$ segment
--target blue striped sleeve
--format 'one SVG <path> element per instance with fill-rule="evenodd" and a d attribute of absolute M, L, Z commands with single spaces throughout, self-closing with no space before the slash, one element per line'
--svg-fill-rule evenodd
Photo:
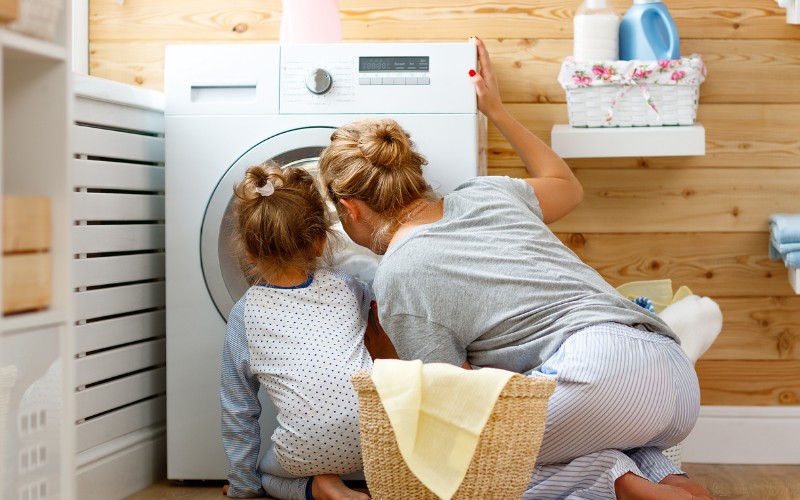
<path fill-rule="evenodd" d="M 241 298 L 231 311 L 228 321 L 222 356 L 221 383 L 220 391 L 222 439 L 224 448 L 229 460 L 228 479 L 230 485 L 227 496 L 240 498 L 259 497 L 264 495 L 257 466 L 260 446 L 260 434 L 259 417 L 261 413 L 261 405 L 258 398 L 259 382 L 250 369 L 246 330 L 244 322 L 245 306 L 245 297 Z"/>

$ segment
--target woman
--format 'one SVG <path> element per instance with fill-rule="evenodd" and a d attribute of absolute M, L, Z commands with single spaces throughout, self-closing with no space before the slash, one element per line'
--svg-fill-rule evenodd
<path fill-rule="evenodd" d="M 319 162 L 323 184 L 337 208 L 345 230 L 355 242 L 384 255 L 373 282 L 381 323 L 391 342 L 381 344 L 390 351 L 394 348 L 400 358 L 474 366 L 491 366 L 534 376 L 554 376 L 559 384 L 549 403 L 545 436 L 525 498 L 709 498 L 708 492 L 687 477 L 660 452 L 684 439 L 695 423 L 699 409 L 699 389 L 693 367 L 681 350 L 674 333 L 657 317 L 623 297 L 559 241 L 545 225 L 567 214 L 582 201 L 582 187 L 565 162 L 510 115 L 503 105 L 485 46 L 476 37 L 480 72 L 468 71 L 477 91 L 478 107 L 507 139 L 526 166 L 531 178 L 483 177 L 469 180 L 442 199 L 432 192 L 422 176 L 424 157 L 414 151 L 408 134 L 392 120 L 359 121 L 336 130 Z M 373 355 L 383 340 L 370 336 Z"/>

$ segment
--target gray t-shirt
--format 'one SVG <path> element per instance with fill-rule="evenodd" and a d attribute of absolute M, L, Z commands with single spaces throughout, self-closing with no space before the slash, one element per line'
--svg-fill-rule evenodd
<path fill-rule="evenodd" d="M 424 362 L 443 362 L 460 365 L 467 359 L 472 365 L 496 367 L 527 374 L 549 358 L 572 333 L 591 325 L 612 322 L 660 333 L 678 341 L 677 337 L 661 319 L 621 295 L 596 272 L 563 244 L 542 221 L 542 213 L 532 187 L 523 180 L 504 177 L 479 177 L 466 182 L 444 197 L 444 213 L 441 220 L 414 229 L 392 245 L 383 258 L 373 283 L 381 324 L 391 339 L 401 359 L 420 359 Z"/>

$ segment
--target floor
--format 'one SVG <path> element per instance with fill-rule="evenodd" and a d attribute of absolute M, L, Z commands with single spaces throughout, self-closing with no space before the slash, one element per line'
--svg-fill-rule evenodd
<path fill-rule="evenodd" d="M 761 466 L 693 464 L 683 464 L 684 470 L 694 479 L 702 484 L 719 500 L 800 500 L 800 465 L 772 466 Z M 167 480 L 163 480 L 127 498 L 126 500 L 195 500 L 218 499 L 222 496 L 222 482 L 195 483 L 179 485 Z"/>

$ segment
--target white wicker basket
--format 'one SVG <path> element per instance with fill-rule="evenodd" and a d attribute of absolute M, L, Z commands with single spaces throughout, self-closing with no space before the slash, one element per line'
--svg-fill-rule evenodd
<path fill-rule="evenodd" d="M 658 111 L 649 106 L 646 100 L 638 89 L 632 87 L 613 104 L 612 103 L 622 87 L 616 84 L 600 87 L 592 87 L 571 89 L 567 91 L 568 114 L 570 125 L 574 127 L 625 127 L 675 125 L 692 125 L 696 121 L 699 93 L 699 86 L 677 86 L 649 85 L 648 91 Z M 613 116 L 610 122 L 606 122 L 608 110 L 613 108 Z"/>
<path fill-rule="evenodd" d="M 625 61 L 577 62 L 571 58 L 565 60 L 559 75 L 559 81 L 566 92 L 569 122 L 572 127 L 627 127 L 677 125 L 692 125 L 696 120 L 699 98 L 699 86 L 705 78 L 705 67 L 700 57 L 696 55 L 676 61 Z"/>
<path fill-rule="evenodd" d="M 16 21 L 8 25 L 8 28 L 31 36 L 49 41 L 54 41 L 59 20 L 63 6 L 63 0 L 20 0 L 19 11 L 19 15 Z"/>
<path fill-rule="evenodd" d="M 680 468 L 682 464 L 682 443 L 678 443 L 678 444 L 674 446 L 663 451 L 664 455 L 671 460 L 676 467 Z"/>

